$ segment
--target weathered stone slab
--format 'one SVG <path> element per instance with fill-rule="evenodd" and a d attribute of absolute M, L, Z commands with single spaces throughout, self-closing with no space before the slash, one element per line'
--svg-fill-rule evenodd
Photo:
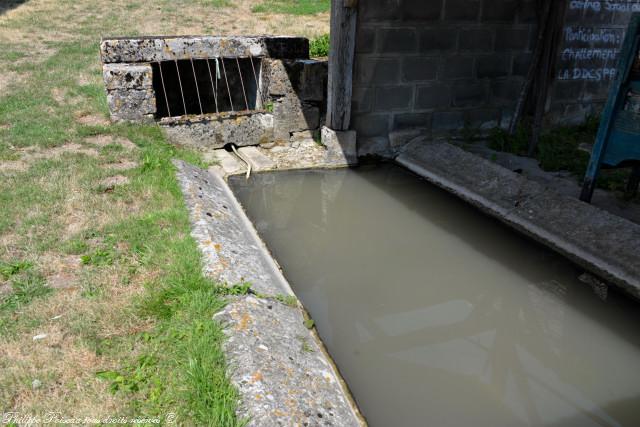
<path fill-rule="evenodd" d="M 322 144 L 327 148 L 326 161 L 330 166 L 355 165 L 358 163 L 356 142 L 356 132 L 352 130 L 350 131 L 336 131 L 326 127 L 322 127 L 321 134 L 321 138 Z"/>
<path fill-rule="evenodd" d="M 151 88 L 153 84 L 152 73 L 152 68 L 150 64 L 103 64 L 103 79 L 107 90 L 122 89 L 126 89 L 145 90 Z"/>
<path fill-rule="evenodd" d="M 221 148 L 225 145 L 231 143 L 240 146 L 256 145 L 269 142 L 273 139 L 274 125 L 273 115 L 265 113 L 253 113 L 241 115 L 212 115 L 183 119 L 166 118 L 161 120 L 160 124 L 170 141 L 176 144 L 187 146 L 196 149 L 212 149 Z"/>
<path fill-rule="evenodd" d="M 214 159 L 217 163 L 208 170 L 211 171 L 213 167 L 213 169 L 221 169 L 218 173 L 223 176 L 244 172 L 246 169 L 246 165 L 239 160 L 232 154 L 228 152 L 224 149 L 217 149 L 213 151 Z"/>
<path fill-rule="evenodd" d="M 260 152 L 257 147 L 253 146 L 249 146 L 247 147 L 243 147 L 238 150 L 243 157 L 249 161 L 255 171 L 259 171 L 270 170 L 275 168 L 275 162 Z"/>
<path fill-rule="evenodd" d="M 274 104 L 274 138 L 278 141 L 289 141 L 290 137 L 290 133 L 306 130 L 319 128 L 320 119 L 320 112 L 319 107 L 301 102 L 296 96 L 286 96 L 277 100 Z"/>
<path fill-rule="evenodd" d="M 349 401 L 342 390 L 342 386 L 331 362 L 327 359 L 315 338 L 303 325 L 304 319 L 298 308 L 286 306 L 278 302 L 259 299 L 251 296 L 236 299 L 214 318 L 228 324 L 227 333 L 229 337 L 224 348 L 232 367 L 231 378 L 242 394 L 242 403 L 239 409 L 239 416 L 250 418 L 248 426 L 360 426 L 364 424 L 358 419 Z"/>
<path fill-rule="evenodd" d="M 222 178 L 181 161 L 175 161 L 178 179 L 189 211 L 192 224 L 192 234 L 203 254 L 205 272 L 221 283 L 249 282 L 253 291 L 259 293 L 260 297 L 251 295 L 232 298 L 224 310 L 215 315 L 214 319 L 223 323 L 228 338 L 223 348 L 230 365 L 231 380 L 242 395 L 237 417 L 248 420 L 248 426 L 317 426 L 322 425 L 345 426 L 365 426 L 336 369 L 323 349 L 317 335 L 304 326 L 304 316 L 298 305 L 287 305 L 275 300 L 277 295 L 292 295 L 292 291 L 225 182 Z"/>
<path fill-rule="evenodd" d="M 107 96 L 108 105 L 112 120 L 117 121 L 144 121 L 153 120 L 153 115 L 156 111 L 156 102 L 155 93 L 152 88 L 142 89 L 143 90 L 127 89 L 117 89 L 108 91 Z"/>
<path fill-rule="evenodd" d="M 640 298 L 640 226 L 571 197 L 558 194 L 553 190 L 489 161 L 446 143 L 428 144 L 423 141 L 409 144 L 396 161 L 430 181 L 469 202 L 521 232 L 530 236 L 572 260 L 587 270 L 617 286 L 636 298 Z"/>
<path fill-rule="evenodd" d="M 187 206 L 191 212 L 192 234 L 204 256 L 205 273 L 218 282 L 231 285 L 247 282 L 251 282 L 251 288 L 257 292 L 272 295 L 278 294 L 289 295 L 294 294 L 279 270 L 225 182 L 221 177 L 181 161 L 175 161 L 179 181 Z"/>
<path fill-rule="evenodd" d="M 231 57 L 249 57 L 296 58 L 308 58 L 308 39 L 300 37 L 278 36 L 266 37 L 227 36 L 170 36 L 162 37 L 103 38 L 100 45 L 102 63 L 125 63 L 150 62 L 196 58 Z"/>
<path fill-rule="evenodd" d="M 320 102 L 324 100 L 325 95 L 328 67 L 326 61 L 310 60 L 270 60 L 267 69 L 269 70 L 268 89 L 269 95 L 278 96 L 284 96 L 292 94 L 304 101 L 313 101 Z"/>

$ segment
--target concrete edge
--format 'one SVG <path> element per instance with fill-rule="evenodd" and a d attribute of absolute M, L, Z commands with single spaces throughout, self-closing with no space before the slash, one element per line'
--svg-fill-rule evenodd
<path fill-rule="evenodd" d="M 290 321 L 282 321 L 282 329 L 290 330 L 297 326 L 296 337 L 306 333 L 312 340 L 313 345 L 318 351 L 321 364 L 329 367 L 332 375 L 337 382 L 338 387 L 333 398 L 329 395 L 329 399 L 336 403 L 333 407 L 338 416 L 334 425 L 345 426 L 367 426 L 367 422 L 359 409 L 351 392 L 339 369 L 330 355 L 315 328 L 299 330 L 302 323 L 299 319 L 310 318 L 302 303 L 295 294 L 277 262 L 260 236 L 240 203 L 224 178 L 218 174 L 188 165 L 219 185 L 233 214 L 236 214 L 243 227 L 251 237 L 265 262 L 290 295 L 296 298 L 297 303 L 296 307 L 289 307 L 279 302 L 271 300 L 271 295 L 252 294 L 245 297 L 233 297 L 227 307 L 213 317 L 222 321 L 230 344 L 225 347 L 229 363 L 233 366 L 232 379 L 235 385 L 240 389 L 243 400 L 242 405 L 244 409 L 239 415 L 253 417 L 254 421 L 250 420 L 248 425 L 263 425 L 266 416 L 269 423 L 274 422 L 263 412 L 250 409 L 259 405 L 247 394 L 246 379 L 250 372 L 259 372 L 257 369 L 274 362 L 272 357 L 265 362 L 258 357 L 238 362 L 238 354 L 246 350 L 247 339 L 239 330 L 238 321 L 229 313 L 235 310 L 250 310 L 251 304 L 245 304 L 250 300 L 268 302 L 281 305 L 280 313 L 285 309 L 285 317 L 290 316 L 292 311 L 296 312 L 296 325 L 292 326 Z M 202 253 L 205 249 L 201 241 L 201 236 L 196 231 L 201 213 L 187 202 L 191 225 L 191 234 Z M 173 160 L 181 190 L 186 200 L 184 179 L 186 162 Z M 305 378 L 312 376 L 309 371 L 300 372 L 301 366 L 293 362 L 285 369 Z M 279 342 L 283 349 L 277 349 L 272 343 L 271 347 L 272 353 L 287 354 L 292 350 L 286 347 L 285 342 Z M 256 325 L 270 329 L 263 315 L 254 316 Z M 306 384 L 290 384 L 286 380 L 279 391 L 287 390 L 287 386 L 302 386 Z M 341 401 L 347 402 L 348 414 L 345 415 L 345 408 L 340 406 Z M 325 392 L 331 385 L 326 385 L 319 390 L 313 389 L 319 393 Z M 278 310 L 269 310 L 269 315 L 276 315 Z M 252 339 L 261 332 L 252 331 Z M 296 413 L 296 420 L 297 426 L 300 414 Z M 267 340 L 271 339 L 273 344 L 273 336 L 266 336 Z M 307 361 L 305 368 L 311 369 Z M 326 394 L 322 401 L 326 403 Z M 278 396 L 275 390 L 272 394 Z M 280 417 L 277 421 L 284 421 Z"/>
<path fill-rule="evenodd" d="M 430 171 L 416 159 L 405 153 L 395 157 L 395 162 L 424 178 L 430 182 L 471 204 L 519 232 L 528 236 L 550 248 L 589 271 L 615 285 L 633 298 L 640 299 L 640 285 L 638 278 L 625 272 L 617 266 L 564 239 L 558 235 L 545 230 L 543 226 L 530 221 L 517 214 L 514 209 L 507 209 L 475 192 L 471 189 L 455 183 L 444 176 Z M 467 155 L 477 157 L 481 162 L 485 160 L 473 154 L 465 152 Z M 530 200 L 535 198 L 539 195 L 530 195 Z M 495 167 L 505 169 L 496 164 Z"/>

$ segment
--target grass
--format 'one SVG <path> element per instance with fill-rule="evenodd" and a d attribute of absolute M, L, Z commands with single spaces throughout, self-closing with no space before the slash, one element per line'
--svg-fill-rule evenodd
<path fill-rule="evenodd" d="M 325 34 L 318 37 L 314 38 L 310 40 L 310 57 L 326 57 L 329 55 L 330 43 L 330 38 L 329 34 Z"/>
<path fill-rule="evenodd" d="M 579 147 L 581 143 L 593 144 L 598 129 L 599 121 L 598 117 L 590 117 L 583 124 L 575 126 L 565 126 L 552 129 L 541 135 L 535 156 L 544 171 L 568 171 L 579 180 L 583 179 L 589 161 L 590 155 Z M 519 126 L 514 135 L 508 135 L 503 129 L 494 129 L 489 138 L 489 147 L 495 150 L 509 152 L 517 155 L 526 156 L 528 151 L 529 133 L 526 126 Z M 611 169 L 609 170 L 601 170 L 597 182 L 598 187 L 618 193 L 624 193 L 629 172 L 625 169 Z"/>
<path fill-rule="evenodd" d="M 240 284 L 224 292 L 202 274 L 200 252 L 190 236 L 190 225 L 171 161 L 177 158 L 203 166 L 198 154 L 169 145 L 160 129 L 154 125 L 110 124 L 97 49 L 101 35 L 278 33 L 285 27 L 288 33 L 311 36 L 328 32 L 327 17 L 253 14 L 254 0 L 158 0 L 151 9 L 144 2 L 84 0 L 42 0 L 26 2 L 0 16 L 0 45 L 7 54 L 0 57 L 0 410 L 35 416 L 55 411 L 69 417 L 153 416 L 168 424 L 170 413 L 180 425 L 236 426 L 245 423 L 234 415 L 239 394 L 230 384 L 221 345 L 224 338 L 220 326 L 211 319 L 230 295 L 249 292 L 248 284 Z M 127 183 L 106 189 L 100 181 L 120 174 Z M 94 136 L 113 141 L 101 147 L 91 141 Z M 288 297 L 275 297 L 287 304 L 295 303 Z M 114 170 L 113 166 L 129 164 L 127 169 Z M 309 10 L 311 2 L 303 4 L 301 11 Z"/>
<path fill-rule="evenodd" d="M 329 12 L 331 4 L 330 0 L 265 0 L 251 9 L 255 13 L 275 13 L 297 15 L 312 15 Z"/>

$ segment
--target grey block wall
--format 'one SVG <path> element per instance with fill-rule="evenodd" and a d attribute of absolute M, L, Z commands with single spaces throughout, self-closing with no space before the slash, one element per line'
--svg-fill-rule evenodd
<path fill-rule="evenodd" d="M 558 124 L 582 122 L 586 116 L 599 113 L 608 95 L 609 87 L 615 77 L 619 51 L 632 13 L 640 11 L 640 0 L 573 0 L 568 2 L 567 6 L 561 46 L 557 60 L 556 77 L 554 82 L 547 116 L 550 122 Z"/>
<path fill-rule="evenodd" d="M 420 128 L 437 135 L 467 127 L 489 129 L 508 121 L 530 61 L 536 34 L 535 2 L 531 0 L 368 0 L 359 2 L 352 110 L 352 128 L 356 130 L 360 142 L 375 138 L 378 147 L 382 138 L 387 138 L 390 132 L 411 128 Z"/>

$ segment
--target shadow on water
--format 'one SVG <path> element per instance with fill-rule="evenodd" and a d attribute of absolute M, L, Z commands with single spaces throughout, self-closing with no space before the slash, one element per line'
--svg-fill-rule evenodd
<path fill-rule="evenodd" d="M 299 172 L 282 175 L 257 175 L 253 181 L 231 183 L 316 323 L 320 333 L 372 425 L 415 425 L 420 420 L 436 425 L 632 425 L 638 419 L 633 402 L 637 402 L 640 338 L 633 327 L 640 319 L 637 303 L 613 292 L 606 302 L 600 301 L 587 286 L 575 280 L 581 270 L 548 249 L 516 233 L 453 196 L 398 167 L 389 165 L 337 172 Z"/>
<path fill-rule="evenodd" d="M 9 11 L 27 2 L 29 0 L 4 0 L 0 1 L 0 16 Z"/>

